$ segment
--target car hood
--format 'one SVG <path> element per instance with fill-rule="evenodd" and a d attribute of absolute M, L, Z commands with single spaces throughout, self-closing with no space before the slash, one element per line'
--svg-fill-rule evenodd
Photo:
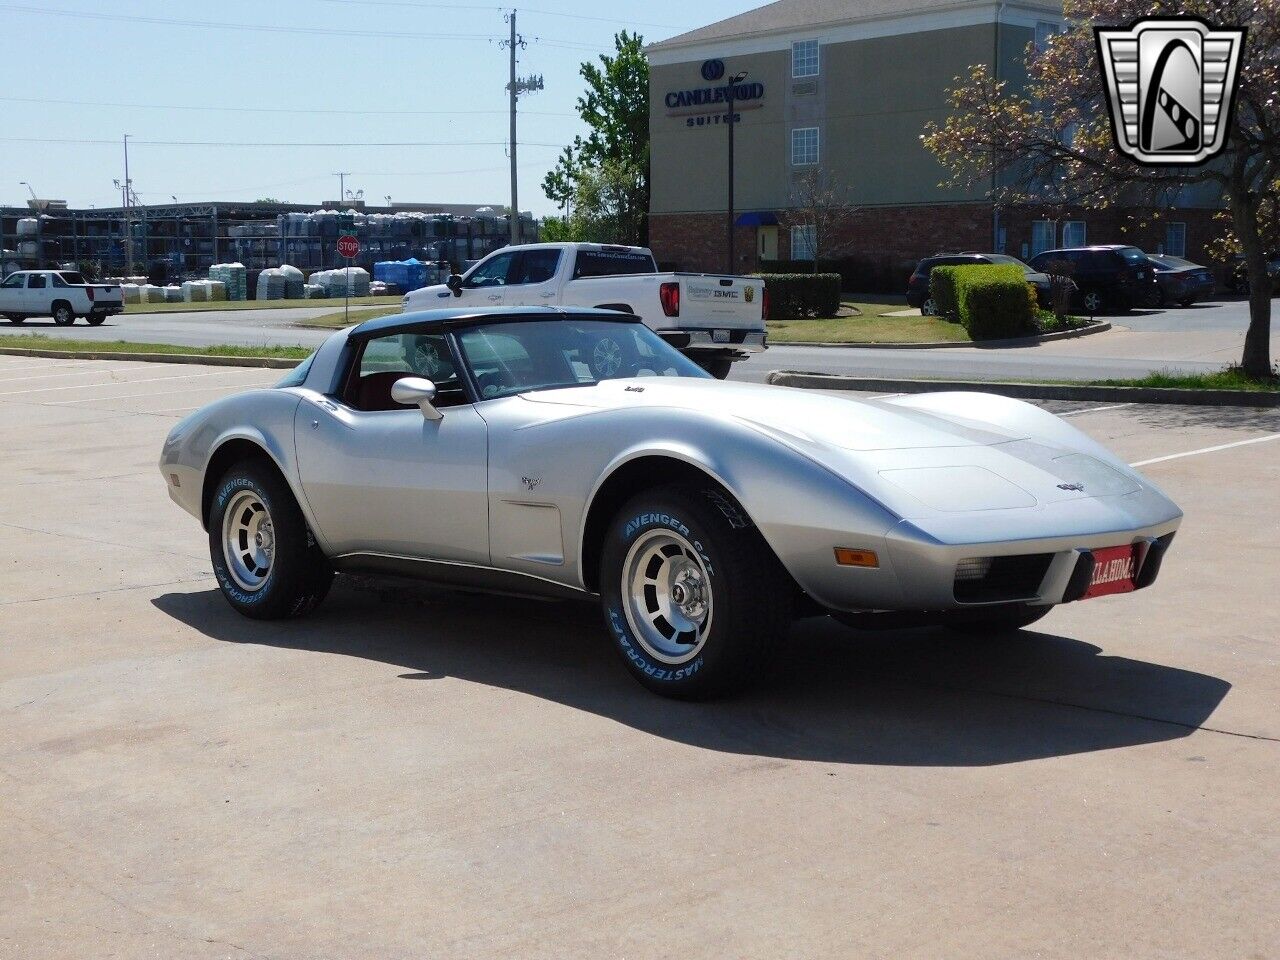
<path fill-rule="evenodd" d="M 530 392 L 522 396 L 530 402 L 600 409 L 618 409 L 640 407 L 673 407 L 737 419 L 770 433 L 779 434 L 798 442 L 857 451 L 986 446 L 1023 438 L 1023 434 L 953 420 L 928 411 L 900 407 L 880 401 L 854 399 L 784 387 L 688 378 L 645 377 L 604 381 L 592 386 Z"/>

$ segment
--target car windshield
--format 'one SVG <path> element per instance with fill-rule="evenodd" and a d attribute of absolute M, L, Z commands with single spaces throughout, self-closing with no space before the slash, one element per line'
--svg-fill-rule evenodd
<path fill-rule="evenodd" d="M 995 264 L 1014 265 L 1020 267 L 1027 273 L 1039 272 L 1029 265 L 1017 258 L 1008 255 L 1000 254 L 986 254 L 985 256 L 991 263 Z"/>
<path fill-rule="evenodd" d="M 1143 264 L 1147 259 L 1147 255 L 1139 249 L 1135 247 L 1122 247 L 1116 251 L 1127 261 L 1132 264 Z"/>
<path fill-rule="evenodd" d="M 706 378 L 710 375 L 640 323 L 582 319 L 487 323 L 461 331 L 458 338 L 463 358 L 485 400 L 536 390 L 593 385 L 603 380 L 633 377 L 679 377 Z"/>

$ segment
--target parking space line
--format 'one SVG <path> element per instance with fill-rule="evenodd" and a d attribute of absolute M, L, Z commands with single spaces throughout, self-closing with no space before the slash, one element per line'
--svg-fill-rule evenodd
<path fill-rule="evenodd" d="M 84 403 L 101 402 L 105 403 L 123 399 L 162 397 L 178 395 L 184 395 L 196 392 L 209 392 L 229 389 L 238 390 L 252 389 L 258 384 L 252 383 L 242 384 L 216 385 L 208 387 L 195 387 L 184 390 L 155 393 L 143 393 L 127 395 L 118 395 L 103 397 L 79 398 L 72 400 L 47 402 L 43 405 L 68 405 Z M 260 386 L 267 387 L 268 383 Z M 161 412 L 159 411 L 145 411 L 149 412 Z"/>
<path fill-rule="evenodd" d="M 1133 406 L 1133 402 L 1102 406 L 1080 410 L 1070 411 L 1058 414 L 1059 417 L 1068 417 L 1098 412 L 1113 410 Z"/>
<path fill-rule="evenodd" d="M 1133 467 L 1140 467 L 1177 459 L 1225 450 L 1243 446 L 1272 441 L 1280 439 L 1280 433 L 1243 440 L 1154 458 L 1129 464 Z"/>
<path fill-rule="evenodd" d="M 140 383 L 155 382 L 167 380 L 176 380 L 191 379 L 214 376 L 224 376 L 245 372 L 245 368 L 228 368 L 223 370 L 204 373 L 132 380 L 124 380 L 95 384 L 86 384 L 0 392 L 0 396 L 15 395 L 26 395 L 32 393 L 114 386 L 119 385 L 127 386 Z"/>
<path fill-rule="evenodd" d="M 107 370 L 111 372 L 130 372 L 145 369 L 152 369 L 147 363 L 132 367 L 98 368 L 61 373 L 46 373 L 30 374 L 18 377 L 0 377 L 0 383 L 6 383 L 36 379 L 50 379 L 99 374 Z"/>

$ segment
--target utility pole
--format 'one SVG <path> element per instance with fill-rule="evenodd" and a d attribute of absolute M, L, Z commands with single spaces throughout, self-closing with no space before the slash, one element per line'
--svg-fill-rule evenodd
<path fill-rule="evenodd" d="M 338 172 L 333 175 L 338 177 L 340 181 L 340 189 L 338 195 L 338 204 L 340 207 L 345 197 L 345 176 L 352 174 L 349 172 Z"/>
<path fill-rule="evenodd" d="M 517 101 L 520 93 L 540 90 L 544 87 L 542 75 L 519 79 L 516 74 L 517 58 L 517 48 L 526 48 L 526 42 L 516 31 L 516 9 L 505 15 L 511 31 L 509 39 L 501 43 L 509 48 L 509 81 L 507 88 L 509 95 L 509 146 L 511 198 L 509 223 L 510 227 L 510 242 L 514 245 L 520 243 L 517 173 Z"/>
<path fill-rule="evenodd" d="M 735 147 L 734 139 L 735 117 L 735 101 L 734 97 L 735 87 L 746 79 L 747 73 L 743 71 L 729 78 L 726 94 L 728 109 L 728 164 L 727 187 L 727 248 L 728 262 L 727 273 L 736 274 L 735 259 L 735 199 L 734 195 Z"/>
<path fill-rule="evenodd" d="M 123 138 L 124 152 L 124 171 L 125 175 L 123 195 L 124 221 L 124 240 L 126 255 L 126 275 L 132 277 L 134 272 L 133 255 L 133 241 L 131 227 L 130 208 L 131 180 L 129 174 L 128 143 L 129 135 L 125 134 Z"/>

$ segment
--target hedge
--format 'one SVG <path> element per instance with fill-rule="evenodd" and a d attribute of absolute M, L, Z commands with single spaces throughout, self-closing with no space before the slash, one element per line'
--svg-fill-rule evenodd
<path fill-rule="evenodd" d="M 1033 333 L 1038 307 L 1035 289 L 1027 282 L 1022 268 L 1012 265 L 964 265 L 934 268 L 931 274 L 930 289 L 941 315 L 959 320 L 974 341 L 1015 337 Z"/>
<path fill-rule="evenodd" d="M 769 273 L 756 275 L 765 282 L 770 304 L 767 320 L 791 320 L 809 317 L 834 317 L 839 310 L 841 299 L 841 279 L 838 273 Z"/>

